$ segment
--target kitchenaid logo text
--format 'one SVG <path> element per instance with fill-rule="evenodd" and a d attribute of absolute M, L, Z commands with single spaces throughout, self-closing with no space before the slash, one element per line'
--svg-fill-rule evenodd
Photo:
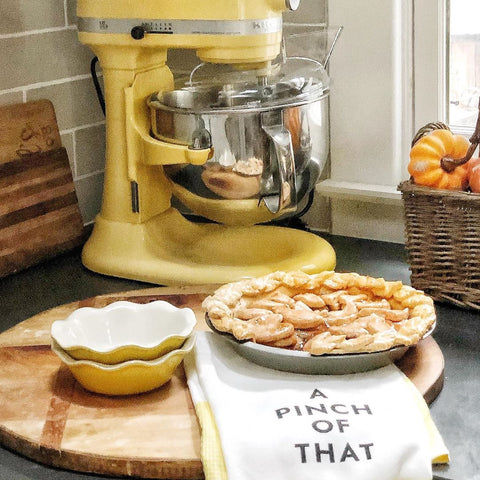
<path fill-rule="evenodd" d="M 347 434 L 351 426 L 350 422 L 359 416 L 373 415 L 371 407 L 367 404 L 360 405 L 339 403 L 328 404 L 322 401 L 329 398 L 319 389 L 314 389 L 309 398 L 317 402 L 306 405 L 285 406 L 275 410 L 276 418 L 281 421 L 287 418 L 298 417 L 311 418 L 311 428 L 319 434 L 324 435 L 334 431 L 340 434 Z M 347 441 L 340 445 L 329 442 L 327 440 L 311 443 L 296 443 L 292 446 L 298 453 L 300 463 L 322 462 L 339 463 L 350 461 L 358 462 L 372 459 L 373 442 L 365 442 L 353 444 Z M 327 418 L 317 418 L 326 414 Z"/>

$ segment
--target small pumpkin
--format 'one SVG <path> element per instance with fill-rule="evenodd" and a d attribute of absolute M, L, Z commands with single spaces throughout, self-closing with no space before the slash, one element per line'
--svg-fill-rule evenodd
<path fill-rule="evenodd" d="M 410 161 L 408 167 L 408 171 L 416 184 L 440 189 L 463 190 L 467 188 L 469 172 L 468 167 L 468 162 L 457 166 L 451 160 L 461 160 L 466 156 L 470 143 L 463 135 L 454 135 L 450 130 L 444 129 L 436 129 L 419 139 L 412 147 L 410 153 Z"/>
<path fill-rule="evenodd" d="M 480 158 L 473 158 L 468 162 L 469 184 L 470 190 L 475 193 L 480 193 Z"/>

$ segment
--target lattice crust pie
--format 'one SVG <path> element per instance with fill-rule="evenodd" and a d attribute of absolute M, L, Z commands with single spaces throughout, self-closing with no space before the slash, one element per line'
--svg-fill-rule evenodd
<path fill-rule="evenodd" d="M 261 277 L 224 285 L 203 301 L 203 306 L 213 325 L 218 331 L 231 333 L 237 339 L 243 341 L 247 340 L 266 345 L 306 351 L 315 355 L 381 351 L 395 346 L 416 344 L 432 326 L 436 318 L 433 301 L 422 292 L 397 281 L 393 282 L 352 273 L 338 273 L 329 271 L 311 275 L 300 272 L 277 272 Z"/>

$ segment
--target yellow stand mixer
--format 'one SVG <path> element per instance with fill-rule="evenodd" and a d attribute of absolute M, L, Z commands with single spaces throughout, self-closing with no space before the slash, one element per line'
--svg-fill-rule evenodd
<path fill-rule="evenodd" d="M 273 145 L 284 150 L 279 168 L 283 173 L 279 206 L 272 208 L 254 198 L 241 199 L 239 212 L 235 202 L 227 199 L 207 199 L 198 202 L 199 210 L 213 211 L 225 200 L 225 206 L 219 206 L 221 223 L 190 221 L 170 204 L 176 189 L 166 171 L 170 166 L 198 168 L 215 158 L 215 141 L 191 144 L 152 135 L 151 114 L 148 103 L 152 94 L 170 92 L 175 89 L 174 78 L 166 63 L 168 50 L 174 48 L 194 49 L 203 62 L 234 65 L 240 71 L 251 70 L 264 71 L 279 54 L 282 41 L 282 11 L 297 8 L 299 0 L 224 0 L 213 2 L 198 0 L 77 0 L 77 11 L 80 42 L 88 44 L 98 58 L 103 72 L 106 112 L 106 157 L 103 202 L 91 236 L 84 247 L 82 259 L 86 267 L 99 273 L 165 285 L 223 283 L 280 270 L 302 270 L 309 273 L 335 268 L 335 255 L 331 246 L 317 235 L 294 229 L 269 225 L 253 225 L 276 218 L 295 204 L 295 196 L 288 189 L 288 165 L 293 161 L 291 145 Z M 291 138 L 280 117 L 270 122 L 281 134 Z M 243 207 L 248 213 L 242 221 Z M 262 110 L 262 119 L 270 114 Z M 262 132 L 272 128 L 264 125 Z"/>

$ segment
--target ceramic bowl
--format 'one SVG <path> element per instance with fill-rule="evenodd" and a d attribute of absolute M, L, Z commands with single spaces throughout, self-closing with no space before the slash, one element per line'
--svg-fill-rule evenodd
<path fill-rule="evenodd" d="M 119 301 L 102 308 L 83 307 L 76 310 L 64 320 L 55 321 L 52 325 L 51 332 L 52 339 L 70 356 L 77 360 L 90 360 L 106 364 L 115 364 L 131 360 L 153 360 L 179 347 L 193 331 L 196 323 L 196 316 L 190 308 L 178 308 L 164 301 L 156 301 L 146 304 L 140 304 L 124 301 Z"/>
<path fill-rule="evenodd" d="M 108 365 L 88 360 L 76 360 L 66 353 L 56 342 L 52 339 L 52 349 L 69 369 L 77 381 L 86 389 L 92 392 L 109 395 L 131 395 L 145 392 L 155 389 L 168 382 L 186 354 L 192 350 L 195 342 L 195 334 L 193 333 L 180 348 L 173 350 L 157 359 L 149 361 L 137 360 L 131 360 L 114 365 Z"/>

